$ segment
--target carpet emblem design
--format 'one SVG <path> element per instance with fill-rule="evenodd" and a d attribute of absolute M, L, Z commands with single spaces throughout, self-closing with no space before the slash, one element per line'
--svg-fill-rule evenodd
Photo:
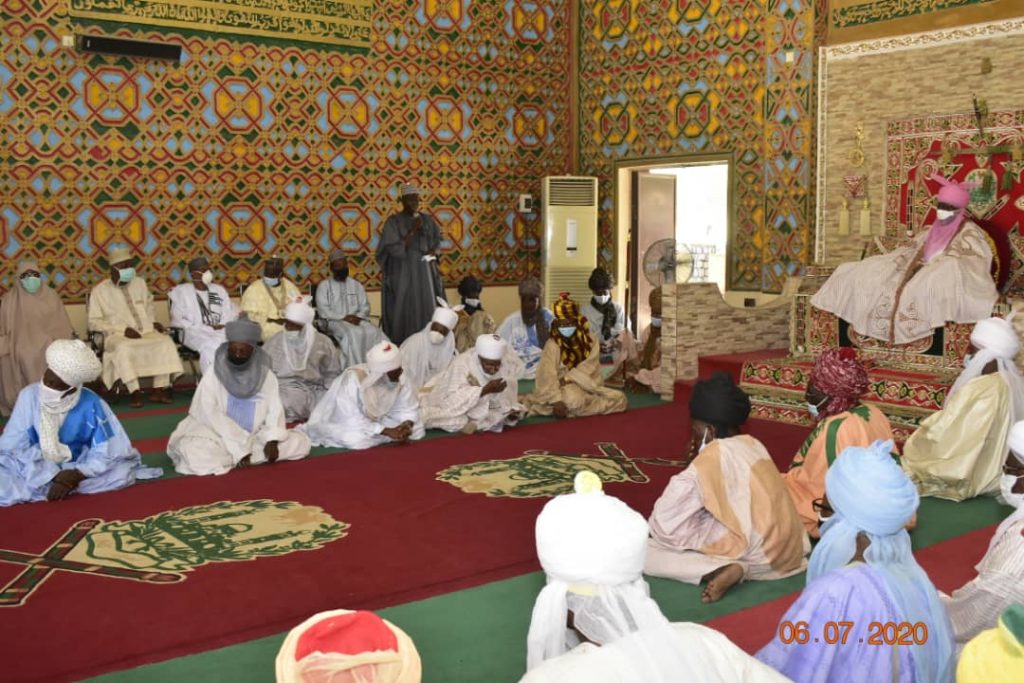
<path fill-rule="evenodd" d="M 164 512 L 142 519 L 124 521 L 93 519 L 79 521 L 40 555 L 0 548 L 0 561 L 25 566 L 24 570 L 0 591 L 0 607 L 19 607 L 57 570 L 160 584 L 178 583 L 188 577 L 183 573 L 211 562 L 245 561 L 317 549 L 346 535 L 350 525 L 335 519 L 318 507 L 302 505 L 295 501 L 258 500 L 225 501 Z"/>
<path fill-rule="evenodd" d="M 682 467 L 683 461 L 648 458 L 630 458 L 614 443 L 596 443 L 600 456 L 582 454 L 572 455 L 553 453 L 546 450 L 528 450 L 520 457 L 502 460 L 491 460 L 450 466 L 438 473 L 436 480 L 453 484 L 466 493 L 483 493 L 489 497 L 506 497 L 519 498 L 550 497 L 571 492 L 574 475 L 581 470 L 593 470 L 605 483 L 616 482 L 648 483 L 649 479 L 639 467 L 637 463 Z"/>

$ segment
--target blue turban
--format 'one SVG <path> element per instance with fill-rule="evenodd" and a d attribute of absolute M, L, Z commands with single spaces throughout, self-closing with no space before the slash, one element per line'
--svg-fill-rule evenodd
<path fill-rule="evenodd" d="M 952 628 L 947 614 L 930 579 L 913 557 L 910 537 L 905 527 L 919 506 L 919 495 L 914 485 L 892 456 L 894 442 L 878 440 L 869 447 L 850 447 L 842 451 L 828 471 L 825 481 L 825 492 L 834 513 L 822 527 L 822 538 L 811 554 L 808 570 L 808 582 L 846 566 L 856 553 L 857 535 L 863 531 L 871 543 L 864 553 L 865 562 L 881 576 L 903 619 L 909 623 L 922 622 L 928 625 L 929 637 L 925 644 L 912 646 L 918 681 L 951 681 L 954 664 Z"/>

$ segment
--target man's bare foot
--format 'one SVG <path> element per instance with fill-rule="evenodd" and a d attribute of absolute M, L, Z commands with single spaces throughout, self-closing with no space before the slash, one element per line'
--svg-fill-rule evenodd
<path fill-rule="evenodd" d="M 141 391 L 137 390 L 131 394 L 130 406 L 134 408 L 140 408 L 144 406 L 143 396 Z"/>
<path fill-rule="evenodd" d="M 720 568 L 704 577 L 707 582 L 702 592 L 701 601 L 705 603 L 715 602 L 722 598 L 731 588 L 742 580 L 744 573 L 743 567 L 739 564 L 733 563 Z"/>

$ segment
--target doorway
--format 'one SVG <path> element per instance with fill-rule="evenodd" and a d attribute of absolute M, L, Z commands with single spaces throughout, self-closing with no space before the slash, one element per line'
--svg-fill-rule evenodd
<path fill-rule="evenodd" d="M 619 263 L 617 279 L 627 284 L 621 294 L 627 304 L 629 318 L 634 330 L 641 331 L 650 323 L 649 293 L 659 284 L 665 282 L 715 282 L 724 295 L 728 280 L 728 251 L 732 212 L 731 208 L 732 162 L 731 154 L 671 159 L 624 162 L 617 169 L 617 187 Z"/>

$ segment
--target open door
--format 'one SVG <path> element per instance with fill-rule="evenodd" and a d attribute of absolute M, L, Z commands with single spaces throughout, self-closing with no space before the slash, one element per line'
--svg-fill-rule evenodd
<path fill-rule="evenodd" d="M 650 320 L 649 294 L 654 287 L 643 274 L 642 262 L 647 249 L 655 242 L 662 239 L 676 239 L 676 176 L 636 171 L 631 174 L 632 193 L 631 228 L 629 256 L 629 317 L 634 331 L 638 336 Z"/>

